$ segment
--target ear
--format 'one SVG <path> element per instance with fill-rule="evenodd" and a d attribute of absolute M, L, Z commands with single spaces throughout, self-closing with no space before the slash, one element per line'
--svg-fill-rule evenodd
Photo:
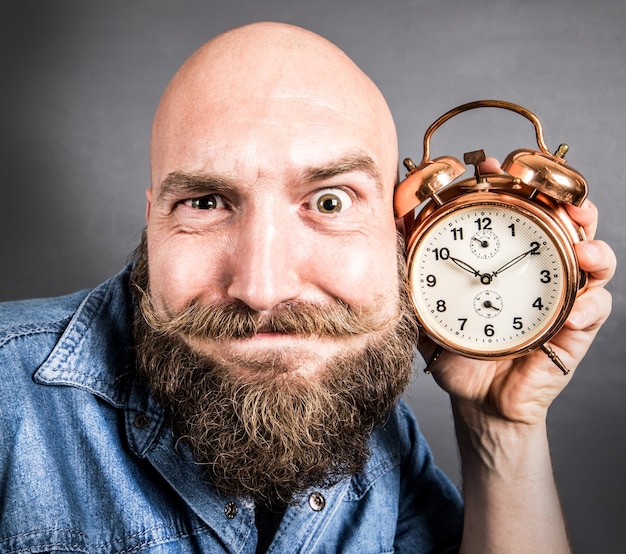
<path fill-rule="evenodd" d="M 146 204 L 146 221 L 147 223 L 149 219 L 152 200 L 152 188 L 150 188 L 146 190 L 147 203 Z"/>

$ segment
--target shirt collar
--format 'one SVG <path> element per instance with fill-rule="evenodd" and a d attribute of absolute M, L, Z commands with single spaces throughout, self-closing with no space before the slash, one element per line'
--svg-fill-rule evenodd
<path fill-rule="evenodd" d="M 34 375 L 34 380 L 40 384 L 51 385 L 68 385 L 86 390 L 96 395 L 118 408 L 123 407 L 126 396 L 126 376 L 134 371 L 134 356 L 131 337 L 132 305 L 128 283 L 130 265 L 115 276 L 91 291 L 81 303 L 61 337 L 46 360 Z"/>

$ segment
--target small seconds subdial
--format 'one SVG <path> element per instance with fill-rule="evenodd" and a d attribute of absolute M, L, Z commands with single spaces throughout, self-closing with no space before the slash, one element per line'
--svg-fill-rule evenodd
<path fill-rule="evenodd" d="M 474 299 L 474 310 L 479 315 L 486 318 L 493 318 L 501 313 L 503 306 L 503 302 L 501 296 L 494 291 L 490 290 L 484 290 L 477 294 Z"/>
<path fill-rule="evenodd" d="M 500 250 L 500 241 L 497 235 L 492 230 L 481 230 L 472 236 L 470 243 L 470 248 L 473 254 L 482 259 L 487 259 L 492 257 Z"/>

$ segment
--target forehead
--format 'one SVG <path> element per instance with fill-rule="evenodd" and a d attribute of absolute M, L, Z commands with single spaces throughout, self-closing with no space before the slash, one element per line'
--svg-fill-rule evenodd
<path fill-rule="evenodd" d="M 236 98 L 206 98 L 187 107 L 181 106 L 160 129 L 160 136 L 154 139 L 153 152 L 153 185 L 158 185 L 172 173 L 193 174 L 219 174 L 225 177 L 254 179 L 264 175 L 272 176 L 300 174 L 321 176 L 325 172 L 362 171 L 376 176 L 377 182 L 384 186 L 390 179 L 392 188 L 396 172 L 396 160 L 391 146 L 381 141 L 380 130 L 375 123 L 375 117 L 363 117 L 359 110 L 345 108 L 345 102 L 339 99 L 265 96 L 253 94 Z"/>

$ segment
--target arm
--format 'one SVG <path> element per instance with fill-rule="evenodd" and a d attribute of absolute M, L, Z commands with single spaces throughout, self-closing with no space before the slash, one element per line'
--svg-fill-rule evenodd
<path fill-rule="evenodd" d="M 546 416 L 550 404 L 570 380 L 573 372 L 566 376 L 539 350 L 522 358 L 495 362 L 471 360 L 448 353 L 442 354 L 433 368 L 433 374 L 439 385 L 450 393 L 461 457 L 465 503 L 465 516 L 462 552 L 552 552 L 569 552 L 566 530 L 553 477 L 546 431 Z M 589 288 L 578 298 L 565 326 L 551 341 L 551 345 L 569 368 L 573 370 L 584 356 L 600 327 L 609 315 L 612 298 L 604 287 L 615 271 L 615 255 L 605 243 L 593 240 L 597 219 L 597 210 L 589 201 L 583 208 L 570 208 L 570 214 L 585 228 L 590 241 L 576 245 L 581 268 L 590 273 Z M 432 345 L 426 345 L 426 358 Z"/>

